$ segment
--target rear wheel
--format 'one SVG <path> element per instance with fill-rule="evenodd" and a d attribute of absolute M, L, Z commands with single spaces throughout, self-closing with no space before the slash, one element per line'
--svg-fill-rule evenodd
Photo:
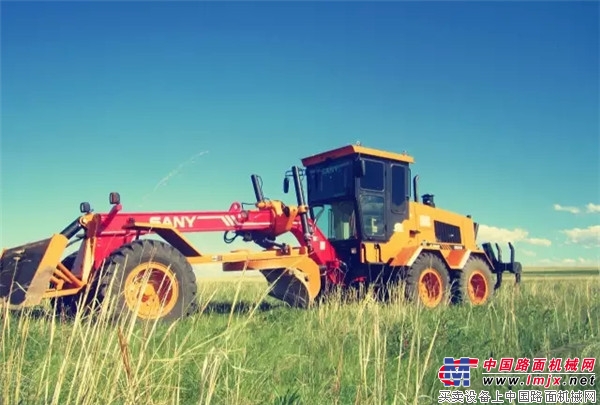
<path fill-rule="evenodd" d="M 448 299 L 449 281 L 449 272 L 447 266 L 437 255 L 425 252 L 421 254 L 409 269 L 406 280 L 406 295 L 408 299 L 417 301 L 429 308 L 433 308 L 445 303 Z"/>
<path fill-rule="evenodd" d="M 488 302 L 492 297 L 494 289 L 494 284 L 492 280 L 493 276 L 489 265 L 483 260 L 477 257 L 472 257 L 467 262 L 463 269 L 459 271 L 456 279 L 453 284 L 453 293 L 455 302 L 468 302 L 474 305 L 482 305 Z"/>
<path fill-rule="evenodd" d="M 139 240 L 123 246 L 112 254 L 103 268 L 99 283 L 98 296 L 100 300 L 113 299 L 112 318 L 135 316 L 140 319 L 151 320 L 172 321 L 193 314 L 197 309 L 197 289 L 196 278 L 191 266 L 184 256 L 172 246 L 161 241 L 151 240 Z"/>

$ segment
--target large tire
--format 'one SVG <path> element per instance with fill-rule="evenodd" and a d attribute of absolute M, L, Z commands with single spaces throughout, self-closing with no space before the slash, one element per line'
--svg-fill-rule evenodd
<path fill-rule="evenodd" d="M 467 302 L 476 305 L 483 305 L 490 301 L 494 292 L 494 288 L 493 275 L 489 266 L 485 261 L 478 257 L 471 257 L 467 262 L 462 270 L 458 271 L 455 279 L 453 282 L 453 300 L 457 303 Z"/>
<path fill-rule="evenodd" d="M 449 271 L 444 261 L 440 259 L 437 255 L 423 251 L 408 270 L 405 282 L 405 290 L 406 298 L 412 301 L 416 301 L 425 306 L 431 308 L 446 304 L 449 299 L 450 283 Z"/>
<path fill-rule="evenodd" d="M 180 252 L 170 245 L 164 242 L 155 240 L 138 240 L 121 247 L 110 255 L 101 271 L 98 283 L 98 299 L 102 302 L 111 299 L 110 317 L 114 320 L 120 317 L 128 319 L 133 316 L 143 320 L 159 320 L 165 322 L 169 322 L 192 315 L 198 309 L 197 302 L 197 290 L 196 277 L 190 264 Z"/>

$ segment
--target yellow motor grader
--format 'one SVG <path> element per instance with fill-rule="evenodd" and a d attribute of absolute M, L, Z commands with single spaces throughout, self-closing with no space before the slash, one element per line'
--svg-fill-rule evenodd
<path fill-rule="evenodd" d="M 497 258 L 490 244 L 476 245 L 478 225 L 472 218 L 437 207 L 432 194 L 418 195 L 418 175 L 411 179 L 412 156 L 353 145 L 348 145 L 302 159 L 303 169 L 295 166 L 284 176 L 284 192 L 288 192 L 292 182 L 297 204 L 291 205 L 264 198 L 260 176 L 251 175 L 256 202 L 250 209 L 236 201 L 225 211 L 153 212 L 124 212 L 118 192 L 109 193 L 111 208 L 107 213 L 94 213 L 87 202 L 80 203 L 80 215 L 61 231 L 46 239 L 3 251 L 0 260 L 0 299 L 12 309 L 36 305 L 44 298 L 52 298 L 66 307 L 75 308 L 79 298 L 88 286 L 97 300 L 114 299 L 119 312 L 134 312 L 138 318 L 173 320 L 193 313 L 197 307 L 197 284 L 192 265 L 222 263 L 224 271 L 256 270 L 261 272 L 271 285 L 271 295 L 294 306 L 306 307 L 333 287 L 346 288 L 356 285 L 404 284 L 406 298 L 433 308 L 445 302 L 467 302 L 477 305 L 486 304 L 501 284 L 504 271 L 514 274 L 519 283 L 523 266 L 514 259 L 514 247 L 510 244 L 511 258 L 503 263 L 499 246 Z M 223 253 L 204 253 L 191 244 L 184 234 L 193 232 L 224 232 L 224 241 L 229 243 L 239 237 L 260 246 L 260 250 L 239 250 Z M 298 246 L 278 242 L 276 238 L 289 232 L 297 239 Z M 81 244 L 76 252 L 63 258 L 67 245 L 74 242 Z M 160 240 L 146 238 L 150 234 L 159 236 Z"/>

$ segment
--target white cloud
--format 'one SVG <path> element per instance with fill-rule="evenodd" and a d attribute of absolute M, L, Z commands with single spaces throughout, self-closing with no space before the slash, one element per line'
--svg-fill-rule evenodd
<path fill-rule="evenodd" d="M 586 205 L 586 212 L 589 213 L 600 213 L 600 204 L 598 204 L 590 203 Z"/>
<path fill-rule="evenodd" d="M 536 255 L 536 253 L 532 251 L 528 250 L 520 250 L 520 253 L 526 256 L 533 257 L 537 256 Z"/>
<path fill-rule="evenodd" d="M 563 206 L 559 204 L 554 204 L 553 207 L 555 211 L 559 211 L 568 212 L 574 214 L 578 214 L 583 212 L 583 209 L 575 206 Z M 588 203 L 584 208 L 586 213 L 600 213 L 600 204 Z"/>
<path fill-rule="evenodd" d="M 527 236 L 528 232 L 522 229 L 517 228 L 513 230 L 480 224 L 478 231 L 478 239 L 483 240 L 492 241 L 496 241 L 500 243 L 506 243 L 510 241 L 513 242 L 517 240 L 521 240 Z"/>
<path fill-rule="evenodd" d="M 553 208 L 554 208 L 555 211 L 560 211 L 569 212 L 573 214 L 577 214 L 581 212 L 581 211 L 578 207 L 570 206 L 563 206 L 559 204 L 554 204 Z"/>
<path fill-rule="evenodd" d="M 478 236 L 477 240 L 502 243 L 512 242 L 513 243 L 520 242 L 538 246 L 551 246 L 551 240 L 540 238 L 529 238 L 529 232 L 523 229 L 517 228 L 512 230 L 504 228 L 500 228 L 481 224 L 479 227 Z"/>
<path fill-rule="evenodd" d="M 577 244 L 581 245 L 585 247 L 600 247 L 600 225 L 594 225 L 586 228 L 575 228 L 561 231 L 567 236 L 567 243 L 573 244 Z"/>
<path fill-rule="evenodd" d="M 551 245 L 551 241 L 547 239 L 541 238 L 525 238 L 527 239 L 523 240 L 525 242 L 533 245 L 540 246 L 549 246 Z"/>
<path fill-rule="evenodd" d="M 571 265 L 577 267 L 595 267 L 600 266 L 600 261 L 591 259 L 587 259 L 580 257 L 577 258 L 565 258 L 561 260 L 557 260 L 556 263 L 564 265 Z"/>

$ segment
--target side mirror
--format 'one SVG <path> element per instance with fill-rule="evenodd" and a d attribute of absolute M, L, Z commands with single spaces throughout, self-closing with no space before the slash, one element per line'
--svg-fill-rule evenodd
<path fill-rule="evenodd" d="M 356 159 L 354 162 L 353 171 L 354 169 L 354 176 L 358 178 L 362 177 L 365 175 L 366 171 L 366 165 L 364 160 L 360 159 Z"/>
<path fill-rule="evenodd" d="M 109 195 L 109 202 L 111 205 L 115 205 L 120 204 L 120 194 L 117 192 L 111 192 Z"/>
<path fill-rule="evenodd" d="M 283 185 L 283 191 L 286 195 L 289 191 L 289 189 L 290 183 L 289 178 L 287 176 L 284 178 Z"/>
<path fill-rule="evenodd" d="M 80 211 L 83 215 L 84 214 L 91 212 L 91 207 L 89 202 L 81 202 L 80 205 Z"/>

